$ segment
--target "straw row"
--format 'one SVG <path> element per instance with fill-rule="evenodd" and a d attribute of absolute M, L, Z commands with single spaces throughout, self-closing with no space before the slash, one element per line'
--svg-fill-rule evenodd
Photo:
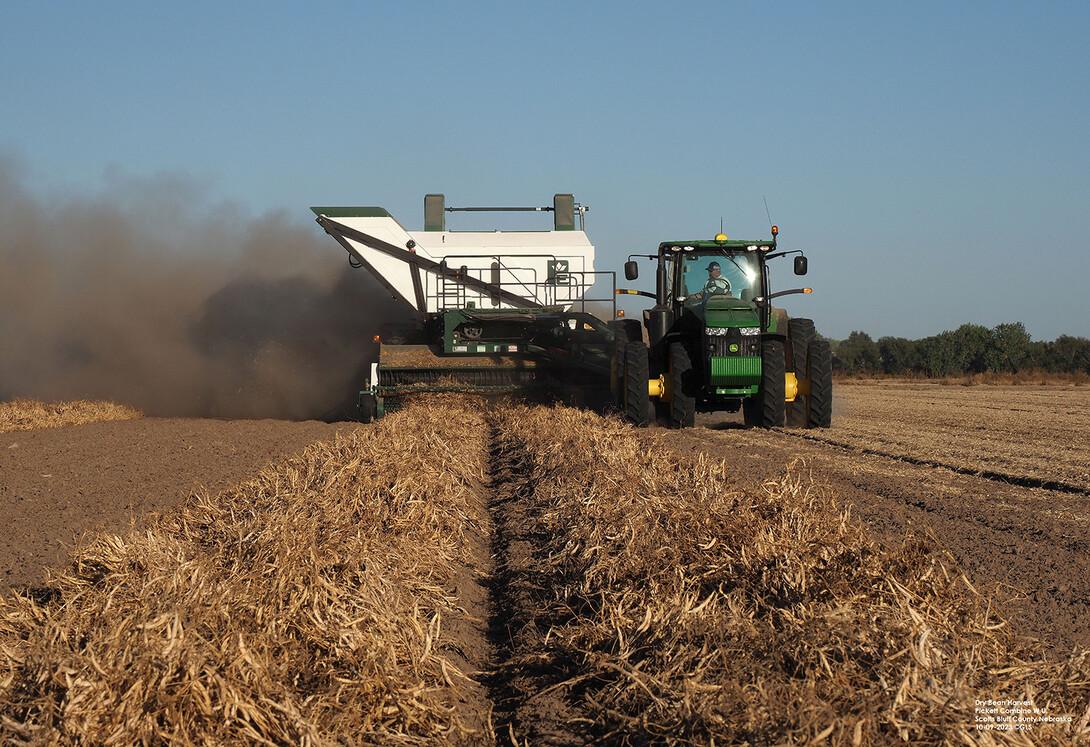
<path fill-rule="evenodd" d="M 125 420 L 143 417 L 141 412 L 127 405 L 101 401 L 76 400 L 72 401 L 49 403 L 31 399 L 15 399 L 10 401 L 0 402 L 0 433 L 83 424 L 101 421 Z"/>
<path fill-rule="evenodd" d="M 752 493 L 735 487 L 728 464 L 703 458 L 679 459 L 661 444 L 618 422 L 571 409 L 515 408 L 496 414 L 499 490 L 524 506 L 504 509 L 522 522 L 511 541 L 533 543 L 532 560 L 511 570 L 518 625 L 506 669 L 511 678 L 533 678 L 511 720 L 511 731 L 533 743 L 559 725 L 543 723 L 542 696 L 560 700 L 548 708 L 557 718 L 593 728 L 594 739 L 619 743 L 979 744 L 1075 744 L 1090 740 L 1090 657 L 1076 651 L 1067 662 L 1046 662 L 1032 644 L 1009 636 L 990 599 L 939 563 L 929 548 L 910 540 L 894 553 L 881 548 L 798 463 L 786 466 L 783 477 Z M 1040 712 L 1009 723 L 977 702 L 1019 701 Z M 1003 731 L 1000 722 L 1027 730 Z"/>

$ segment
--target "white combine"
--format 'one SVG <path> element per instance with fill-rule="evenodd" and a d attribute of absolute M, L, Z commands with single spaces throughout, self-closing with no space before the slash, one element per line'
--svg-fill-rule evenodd
<path fill-rule="evenodd" d="M 416 392 L 447 390 L 495 392 L 533 390 L 556 393 L 602 388 L 609 394 L 613 332 L 604 321 L 586 312 L 589 290 L 601 277 L 608 280 L 608 296 L 598 299 L 613 317 L 615 273 L 594 271 L 594 249 L 583 230 L 584 207 L 576 204 L 571 194 L 556 194 L 551 207 L 523 208 L 447 208 L 442 194 L 425 196 L 425 228 L 420 231 L 408 231 L 382 207 L 311 207 L 320 225 L 349 253 L 351 264 L 367 270 L 407 307 L 404 319 L 375 321 L 383 343 L 366 389 L 361 392 L 360 407 L 365 420 L 396 407 L 403 397 Z M 445 213 L 456 211 L 508 212 L 513 211 L 553 212 L 553 230 L 529 231 L 448 231 Z"/>

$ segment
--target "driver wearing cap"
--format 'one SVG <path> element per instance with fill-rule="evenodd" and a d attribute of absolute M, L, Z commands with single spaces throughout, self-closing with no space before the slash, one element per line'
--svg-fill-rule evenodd
<path fill-rule="evenodd" d="M 731 287 L 729 281 L 725 278 L 721 276 L 720 265 L 717 261 L 711 261 L 706 269 L 709 274 L 709 278 L 701 292 L 687 297 L 682 297 L 681 301 L 704 299 L 713 295 L 730 295 Z"/>

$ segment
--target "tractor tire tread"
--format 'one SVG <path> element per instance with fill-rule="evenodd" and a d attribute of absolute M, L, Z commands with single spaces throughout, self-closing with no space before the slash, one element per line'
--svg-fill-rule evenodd
<path fill-rule="evenodd" d="M 822 339 L 810 342 L 808 353 L 808 368 L 810 380 L 810 394 L 808 400 L 808 408 L 807 428 L 827 428 L 831 426 L 833 398 L 832 356 L 830 344 Z"/>
<path fill-rule="evenodd" d="M 628 342 L 624 349 L 624 410 L 627 421 L 639 427 L 646 427 L 649 423 L 648 411 L 649 407 L 648 376 L 649 372 L 648 348 L 644 342 Z"/>
<path fill-rule="evenodd" d="M 670 347 L 670 369 L 673 391 L 669 409 L 671 425 L 675 428 L 692 428 L 695 423 L 695 414 L 696 398 L 692 390 L 692 368 L 691 358 L 684 346 L 679 343 L 672 343 Z"/>

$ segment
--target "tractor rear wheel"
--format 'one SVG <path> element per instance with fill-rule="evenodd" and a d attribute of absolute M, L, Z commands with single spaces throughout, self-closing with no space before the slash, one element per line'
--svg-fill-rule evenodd
<path fill-rule="evenodd" d="M 831 426 L 832 404 L 832 357 L 830 343 L 822 340 L 815 340 L 810 343 L 808 350 L 808 374 L 810 381 L 810 394 L 807 398 L 807 428 L 827 428 Z"/>
<path fill-rule="evenodd" d="M 624 350 L 624 410 L 627 420 L 637 426 L 644 427 L 648 425 L 649 393 L 648 383 L 649 373 L 648 349 L 644 341 L 628 342 Z"/>
<path fill-rule="evenodd" d="M 695 425 L 695 395 L 693 390 L 691 358 L 685 348 L 679 343 L 673 343 L 670 347 L 669 373 L 672 380 L 672 395 L 670 403 L 670 415 L 671 425 L 675 428 L 689 428 Z"/>
<path fill-rule="evenodd" d="M 785 386 L 786 366 L 784 344 L 778 340 L 767 340 L 762 342 L 762 375 L 758 393 L 745 400 L 743 404 L 745 424 L 750 427 L 770 428 L 783 426 L 785 415 Z"/>
<path fill-rule="evenodd" d="M 790 360 L 788 370 L 794 372 L 798 380 L 807 379 L 807 364 L 810 344 L 815 338 L 815 325 L 811 319 L 801 318 L 789 319 L 788 326 L 788 353 Z M 786 404 L 786 419 L 788 427 L 806 427 L 808 423 L 808 403 L 804 395 L 796 395 L 795 400 Z"/>

